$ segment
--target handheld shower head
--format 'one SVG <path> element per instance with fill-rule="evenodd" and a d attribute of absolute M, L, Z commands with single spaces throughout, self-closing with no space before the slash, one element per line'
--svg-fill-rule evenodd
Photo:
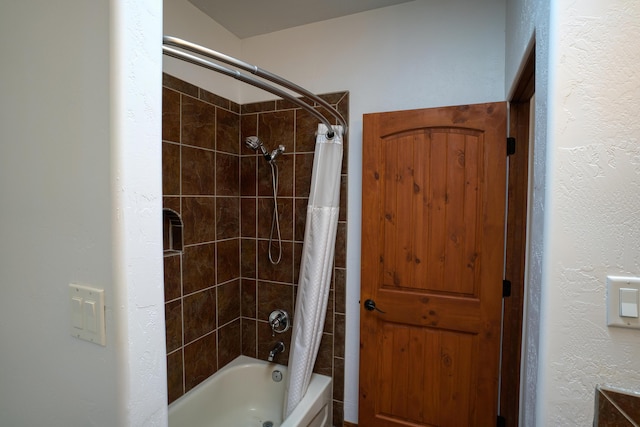
<path fill-rule="evenodd" d="M 269 160 L 270 162 L 275 161 L 276 157 L 277 157 L 283 153 L 285 152 L 285 147 L 284 145 L 280 145 L 275 149 L 273 150 L 269 156 L 270 157 Z"/>

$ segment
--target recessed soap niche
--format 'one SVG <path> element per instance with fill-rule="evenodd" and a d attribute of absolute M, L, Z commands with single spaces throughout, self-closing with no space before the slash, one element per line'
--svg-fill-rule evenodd
<path fill-rule="evenodd" d="M 163 208 L 163 252 L 165 256 L 182 253 L 183 248 L 183 224 L 182 220 L 177 212 L 168 208 Z"/>

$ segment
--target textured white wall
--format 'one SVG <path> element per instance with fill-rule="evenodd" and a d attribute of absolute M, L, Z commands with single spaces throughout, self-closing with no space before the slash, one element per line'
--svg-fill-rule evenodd
<path fill-rule="evenodd" d="M 509 94 L 513 86 L 517 81 L 518 74 L 524 64 L 525 55 L 530 49 L 534 42 L 540 43 L 540 37 L 536 40 L 535 33 L 535 29 L 541 26 L 540 12 L 543 4 L 548 2 L 548 0 L 508 0 L 506 6 L 506 52 L 505 73 L 506 93 Z"/>
<path fill-rule="evenodd" d="M 111 215 L 114 293 L 115 349 L 120 359 L 115 374 L 119 380 L 120 393 L 117 397 L 122 419 L 117 425 L 128 426 L 164 426 L 167 422 L 167 397 L 162 224 L 162 157 L 161 138 L 162 116 L 162 55 L 160 39 L 162 35 L 162 4 L 156 1 L 142 0 L 111 0 L 110 31 L 111 60 L 110 75 L 110 123 L 111 163 L 110 180 L 112 203 Z"/>
<path fill-rule="evenodd" d="M 538 385 L 538 425 L 591 425 L 593 414 L 593 397 L 596 384 L 607 384 L 640 392 L 640 331 L 615 329 L 606 327 L 605 281 L 607 274 L 640 276 L 640 118 L 637 113 L 640 108 L 640 38 L 640 3 L 633 0 L 554 2 L 551 7 L 551 21 L 549 67 L 547 198 L 546 264 L 542 296 L 540 362 Z"/>
<path fill-rule="evenodd" d="M 70 427 L 163 425 L 166 421 L 162 272 L 160 202 L 160 113 L 160 64 L 161 5 L 142 1 L 35 0 L 27 2 L 2 2 L 0 17 L 0 56 L 2 60 L 0 111 L 0 200 L 0 342 L 0 425 Z M 67 285 L 73 282 L 105 289 L 107 341 L 106 348 L 73 338 L 69 333 L 70 311 Z"/>
<path fill-rule="evenodd" d="M 301 82 L 314 93 L 348 90 L 353 94 L 351 98 L 352 120 L 360 121 L 360 113 L 478 102 L 504 99 L 505 0 L 459 0 L 444 2 L 432 0 L 420 0 L 330 20 L 242 40 L 242 57 L 295 82 Z M 271 94 L 243 85 L 242 102 L 273 98 Z"/>
<path fill-rule="evenodd" d="M 164 15 L 163 34 L 184 39 L 234 57 L 240 57 L 241 47 L 241 40 L 203 13 L 187 0 L 163 0 Z M 241 83 L 231 78 L 209 70 L 164 55 L 163 60 L 163 71 L 231 100 L 236 102 L 240 100 Z"/>

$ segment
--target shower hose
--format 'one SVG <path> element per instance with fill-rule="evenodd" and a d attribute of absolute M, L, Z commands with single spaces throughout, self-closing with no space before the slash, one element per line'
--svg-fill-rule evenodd
<path fill-rule="evenodd" d="M 268 257 L 271 264 L 276 265 L 281 261 L 282 253 L 282 245 L 277 201 L 278 185 L 278 168 L 275 161 L 270 161 L 272 179 L 273 197 L 273 204 L 274 206 L 269 240 Z M 274 233 L 274 230 L 277 234 L 277 241 L 278 253 L 275 259 L 272 253 Z"/>

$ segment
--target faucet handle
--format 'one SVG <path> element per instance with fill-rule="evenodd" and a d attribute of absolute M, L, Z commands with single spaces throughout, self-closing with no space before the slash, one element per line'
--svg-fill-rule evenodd
<path fill-rule="evenodd" d="M 269 317 L 269 323 L 271 327 L 272 331 L 272 335 L 274 338 L 276 333 L 283 333 L 287 331 L 290 327 L 290 318 L 288 314 L 285 310 L 279 309 L 272 312 Z"/>

